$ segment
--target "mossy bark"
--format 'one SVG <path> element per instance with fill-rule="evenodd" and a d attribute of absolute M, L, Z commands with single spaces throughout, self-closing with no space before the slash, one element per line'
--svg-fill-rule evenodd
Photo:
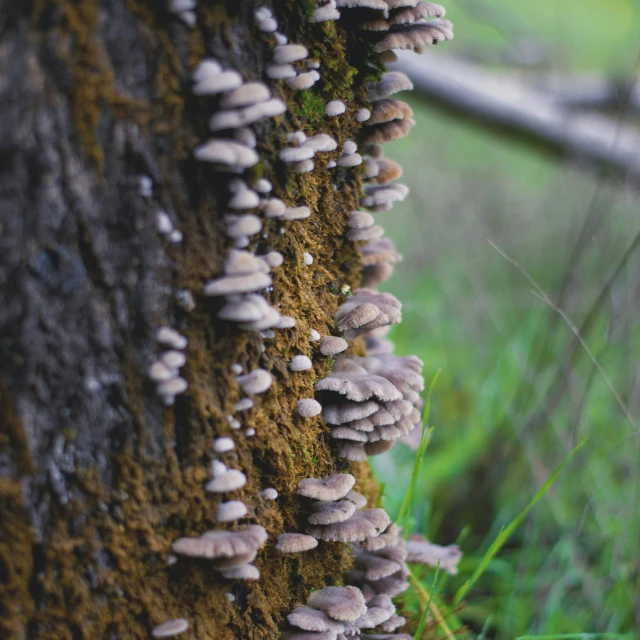
<path fill-rule="evenodd" d="M 313 395 L 313 383 L 329 371 L 331 362 L 316 355 L 312 372 L 292 374 L 286 364 L 297 353 L 312 355 L 309 329 L 332 333 L 332 317 L 345 287 L 358 285 L 359 251 L 344 239 L 346 212 L 358 208 L 358 169 L 325 170 L 326 159 L 319 159 L 312 174 L 289 174 L 275 154 L 288 131 L 328 132 L 340 142 L 356 137 L 355 108 L 332 120 L 322 114 L 329 98 L 364 106 L 365 86 L 374 70 L 366 64 L 369 48 L 338 24 L 308 25 L 305 2 L 273 2 L 272 8 L 289 39 L 306 44 L 321 63 L 322 80 L 310 90 L 295 93 L 275 83 L 272 90 L 290 106 L 287 115 L 256 125 L 262 161 L 250 173 L 273 181 L 275 194 L 292 205 L 307 204 L 313 212 L 309 220 L 285 223 L 265 220 L 264 235 L 251 246 L 258 251 L 279 250 L 286 261 L 275 273 L 270 302 L 299 321 L 267 342 L 217 320 L 219 304 L 201 296 L 203 283 L 218 274 L 229 244 L 219 230 L 229 176 L 193 159 L 191 149 L 208 136 L 207 121 L 216 101 L 191 94 L 188 74 L 204 56 L 213 56 L 248 79 L 261 78 L 275 41 L 252 26 L 253 2 L 199 2 L 196 28 L 189 29 L 165 9 L 165 3 L 140 0 L 37 0 L 5 3 L 0 48 L 0 636 L 4 638 L 147 638 L 152 627 L 172 617 L 187 617 L 192 625 L 184 639 L 277 638 L 286 614 L 314 588 L 335 583 L 351 561 L 344 545 L 328 543 L 298 557 L 286 558 L 273 549 L 278 533 L 302 530 L 301 504 L 293 492 L 300 478 L 335 471 L 326 427 L 319 418 L 303 420 L 294 411 L 296 399 Z M 233 435 L 237 449 L 221 458 L 248 475 L 248 484 L 232 496 L 249 505 L 249 521 L 265 526 L 271 538 L 256 560 L 263 577 L 256 583 L 224 580 L 204 562 L 166 563 L 172 540 L 218 527 L 214 515 L 220 499 L 204 492 L 215 436 Z M 145 373 L 159 351 L 153 335 L 159 325 L 170 325 L 188 337 L 187 393 L 165 409 Z M 243 431 L 231 431 L 227 418 L 240 394 L 229 368 L 236 362 L 248 370 L 260 365 L 274 373 L 274 386 L 242 417 Z M 185 236 L 180 244 L 167 244 L 154 228 L 154 214 L 166 210 Z M 367 465 L 354 465 L 362 490 L 376 491 Z M 142 174 L 153 178 L 153 196 L 143 198 L 138 185 Z M 276 503 L 262 499 L 258 491 L 271 485 L 281 493 Z M 316 258 L 310 267 L 302 263 L 305 250 Z M 184 304 L 185 291 L 194 297 L 195 308 Z"/>

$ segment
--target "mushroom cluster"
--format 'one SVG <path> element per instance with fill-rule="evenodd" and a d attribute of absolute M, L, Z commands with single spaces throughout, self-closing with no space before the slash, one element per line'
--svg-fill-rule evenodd
<path fill-rule="evenodd" d="M 264 545 L 268 537 L 266 530 L 261 525 L 249 525 L 236 531 L 215 530 L 209 531 L 197 537 L 185 537 L 177 539 L 172 545 L 173 552 L 184 557 L 205 559 L 211 562 L 213 568 L 220 571 L 225 578 L 252 580 L 260 578 L 259 570 L 251 563 L 255 558 L 259 549 Z"/>
<path fill-rule="evenodd" d="M 440 5 L 422 0 L 337 0 L 337 6 L 343 9 L 350 9 L 346 16 L 360 30 L 370 35 L 374 51 L 382 54 L 399 49 L 409 49 L 422 54 L 427 46 L 436 45 L 442 41 L 454 39 L 452 24 L 443 18 L 446 10 Z M 391 61 L 395 58 L 387 56 L 385 62 Z"/>
<path fill-rule="evenodd" d="M 274 195 L 272 183 L 252 169 L 265 158 L 267 171 L 277 165 L 277 177 L 340 167 L 348 171 L 356 166 L 363 183 L 359 211 L 346 212 L 346 238 L 360 247 L 362 285 L 337 308 L 333 335 L 322 336 L 316 329 L 308 329 L 315 355 L 333 358 L 332 372 L 314 385 L 315 397 L 300 397 L 295 405 L 298 417 L 311 420 L 322 414 L 340 458 L 355 461 L 387 451 L 399 439 L 406 440 L 420 423 L 420 394 L 424 386 L 420 361 L 414 356 L 398 357 L 385 336 L 390 326 L 401 321 L 401 304 L 393 295 L 372 289 L 388 279 L 401 257 L 372 214 L 388 211 L 408 195 L 408 188 L 397 182 L 403 172 L 397 162 L 385 157 L 380 144 L 406 136 L 415 124 L 410 106 L 394 96 L 413 87 L 404 73 L 388 72 L 368 88 L 368 103 L 351 105 L 332 98 L 323 105 L 327 121 L 349 113 L 361 127 L 339 143 L 328 132 L 296 130 L 281 135 L 279 144 L 260 144 L 254 124 L 287 114 L 287 105 L 278 95 L 309 89 L 320 80 L 320 61 L 309 58 L 309 49 L 278 32 L 278 21 L 269 7 L 257 7 L 253 13 L 255 26 L 271 43 L 271 54 L 261 80 L 248 80 L 210 58 L 203 59 L 192 74 L 192 93 L 212 99 L 216 107 L 209 120 L 210 138 L 194 149 L 194 157 L 219 173 L 228 174 L 222 230 L 230 246 L 220 273 L 204 285 L 203 294 L 221 300 L 217 317 L 265 339 L 297 324 L 296 318 L 285 316 L 267 300 L 273 285 L 272 270 L 284 265 L 285 257 L 277 251 L 259 251 L 256 245 L 268 244 L 269 220 L 302 221 L 313 215 L 308 203 L 290 200 L 289 192 Z M 316 548 L 321 540 L 352 544 L 356 567 L 344 577 L 350 586 L 324 588 L 311 594 L 307 602 L 289 614 L 289 640 L 345 640 L 349 638 L 404 640 L 410 637 L 395 632 L 405 623 L 390 599 L 406 589 L 408 547 L 383 509 L 367 508 L 367 500 L 354 489 L 355 478 L 346 472 L 319 478 L 303 478 L 296 492 L 307 501 L 307 521 L 300 532 L 281 533 L 274 548 L 281 553 L 304 553 Z M 307 20 L 312 23 L 345 19 L 357 27 L 385 63 L 393 59 L 392 49 L 423 51 L 424 47 L 454 37 L 442 7 L 422 0 L 316 0 Z M 235 531 L 213 530 L 196 537 L 181 537 L 172 544 L 174 554 L 205 559 L 227 579 L 257 580 L 261 573 L 252 563 L 268 536 L 261 525 L 247 525 Z M 170 347 L 148 371 L 167 405 L 187 387 L 178 373 L 184 361 L 175 335 Z M 247 411 L 273 384 L 272 372 L 255 364 L 248 372 L 236 363 L 231 370 L 244 396 L 234 404 L 234 412 Z M 214 459 L 206 492 L 224 495 L 244 487 L 247 475 Z M 221 523 L 234 522 L 249 515 L 249 508 L 240 500 L 227 499 L 217 505 L 216 520 Z M 169 8 L 186 22 L 195 21 L 195 0 L 169 0 Z M 299 353 L 285 363 L 294 376 L 313 369 L 312 356 Z M 156 228 L 170 241 L 178 237 L 168 215 L 156 214 Z M 213 443 L 214 457 L 235 451 L 235 442 L 228 436 L 218 436 Z M 366 343 L 368 356 L 345 355 L 351 341 L 359 336 Z M 412 539 L 414 558 L 433 558 L 437 553 L 423 546 L 428 542 Z M 451 547 L 438 558 L 453 570 L 458 559 Z M 301 249 L 296 260 L 313 269 L 314 255 Z M 265 501 L 277 498 L 278 492 L 271 486 L 260 493 Z M 232 430 L 242 426 L 236 415 L 227 416 Z M 272 157 L 260 158 L 259 149 Z M 169 620 L 176 629 L 184 624 Z"/>
<path fill-rule="evenodd" d="M 169 327 L 164 326 L 158 328 L 156 332 L 156 341 L 169 349 L 164 351 L 156 361 L 151 364 L 148 370 L 148 375 L 151 380 L 156 383 L 156 390 L 165 405 L 173 405 L 176 396 L 185 392 L 188 387 L 187 381 L 179 375 L 180 369 L 186 364 L 186 357 L 183 352 L 188 343 L 186 338 L 175 330 Z"/>
<path fill-rule="evenodd" d="M 309 595 L 306 605 L 297 606 L 287 617 L 289 624 L 295 629 L 282 636 L 289 640 L 345 640 L 349 639 L 392 640 L 411 640 L 411 636 L 400 634 L 375 633 L 370 635 L 370 631 L 384 631 L 387 627 L 399 628 L 393 618 L 399 618 L 390 597 L 384 594 L 371 598 L 367 601 L 361 590 L 354 586 L 331 586 L 313 592 Z"/>

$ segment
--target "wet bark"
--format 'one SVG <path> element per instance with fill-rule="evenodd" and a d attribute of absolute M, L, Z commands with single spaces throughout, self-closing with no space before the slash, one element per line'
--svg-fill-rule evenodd
<path fill-rule="evenodd" d="M 202 284 L 218 274 L 229 243 L 219 231 L 230 176 L 194 160 L 190 150 L 208 137 L 207 121 L 217 101 L 191 95 L 188 75 L 202 57 L 213 56 L 248 79 L 261 78 L 274 43 L 273 35 L 259 33 L 252 24 L 253 2 L 200 2 L 195 29 L 189 29 L 158 2 L 135 0 L 37 0 L 3 3 L 0 55 L 0 638 L 147 638 L 152 627 L 172 617 L 187 617 L 192 625 L 183 638 L 277 638 L 285 615 L 314 588 L 334 582 L 350 561 L 343 545 L 328 543 L 303 556 L 285 560 L 272 546 L 279 532 L 300 530 L 300 505 L 293 492 L 300 478 L 334 471 L 327 430 L 319 419 L 304 420 L 294 413 L 296 399 L 313 395 L 313 382 L 328 372 L 331 363 L 316 357 L 312 373 L 292 374 L 286 364 L 295 353 L 313 355 L 309 329 L 330 334 L 341 288 L 358 284 L 358 251 L 344 239 L 345 212 L 357 208 L 358 170 L 342 169 L 330 175 L 321 159 L 310 175 L 286 173 L 275 152 L 288 131 L 329 132 L 342 142 L 356 135 L 355 106 L 364 106 L 364 87 L 373 72 L 365 63 L 368 48 L 337 24 L 307 25 L 304 3 L 276 2 L 273 9 L 289 39 L 307 44 L 322 64 L 323 80 L 311 90 L 296 93 L 275 83 L 272 90 L 289 104 L 288 114 L 256 125 L 262 160 L 248 175 L 267 177 L 287 203 L 311 206 L 311 219 L 286 223 L 270 220 L 251 249 L 283 252 L 286 264 L 275 272 L 270 302 L 299 323 L 266 342 L 217 320 L 218 303 L 202 296 Z M 221 499 L 205 492 L 215 436 L 233 436 L 237 448 L 220 459 L 248 474 L 248 484 L 232 497 L 247 502 L 250 522 L 266 526 L 271 538 L 256 560 L 263 577 L 256 584 L 225 580 L 201 562 L 167 563 L 172 540 L 216 528 L 215 511 Z M 190 387 L 171 408 L 163 406 L 145 372 L 159 353 L 154 331 L 166 324 L 188 337 L 187 363 L 182 372 Z M 232 430 L 227 419 L 241 394 L 229 368 L 237 362 L 247 371 L 260 365 L 274 373 L 274 386 L 241 418 L 242 430 Z M 157 212 L 167 212 L 184 240 L 170 244 L 154 228 Z M 351 103 L 346 116 L 328 124 L 322 109 L 329 98 Z M 264 500 L 258 492 L 271 485 L 281 493 L 277 503 Z M 355 469 L 364 492 L 369 473 L 365 466 Z M 152 178 L 152 194 L 144 195 L 140 180 Z M 302 264 L 305 250 L 316 258 L 312 266 Z"/>

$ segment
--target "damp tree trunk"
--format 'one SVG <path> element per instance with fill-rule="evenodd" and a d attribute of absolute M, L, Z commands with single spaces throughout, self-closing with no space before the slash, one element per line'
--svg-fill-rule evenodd
<path fill-rule="evenodd" d="M 189 617 L 192 628 L 182 637 L 206 640 L 277 638 L 287 612 L 349 566 L 345 544 L 327 543 L 313 553 L 285 559 L 274 550 L 274 538 L 285 530 L 298 530 L 298 503 L 292 495 L 300 478 L 335 472 L 327 428 L 317 419 L 303 421 L 294 411 L 296 399 L 313 396 L 313 382 L 328 373 L 330 363 L 318 359 L 310 376 L 293 375 L 286 367 L 293 354 L 311 354 L 310 328 L 329 335 L 342 289 L 358 286 L 358 250 L 345 240 L 345 212 L 358 208 L 359 177 L 351 168 L 290 175 L 275 161 L 273 151 L 291 130 L 326 131 L 342 142 L 356 134 L 353 110 L 328 125 L 322 109 L 329 98 L 364 104 L 367 48 L 354 43 L 352 33 L 338 24 L 307 25 L 302 2 L 272 2 L 284 32 L 323 60 L 323 81 L 308 92 L 273 89 L 288 105 L 288 114 L 256 125 L 262 160 L 248 175 L 270 179 L 279 198 L 308 203 L 314 214 L 307 221 L 284 223 L 268 219 L 254 249 L 282 251 L 286 265 L 275 270 L 271 304 L 299 320 L 295 328 L 278 332 L 263 351 L 260 335 L 241 331 L 216 319 L 220 303 L 202 296 L 203 283 L 217 275 L 230 242 L 219 232 L 230 175 L 193 160 L 192 149 L 208 137 L 207 122 L 216 101 L 191 94 L 189 74 L 203 57 L 213 56 L 248 79 L 260 78 L 269 59 L 274 36 L 258 32 L 252 23 L 253 2 L 200 2 L 192 30 L 152 0 L 4 0 L 0 41 L 0 638 L 149 638 L 150 629 L 169 618 Z M 212 458 L 212 442 L 218 436 L 233 436 L 237 447 L 221 459 L 248 474 L 248 484 L 234 496 L 249 505 L 248 521 L 263 525 L 272 536 L 256 561 L 264 577 L 256 583 L 226 581 L 201 562 L 167 563 L 173 540 L 216 528 L 215 511 L 221 499 L 203 491 Z M 159 326 L 171 326 L 189 339 L 183 373 L 190 388 L 165 408 L 146 372 L 161 350 L 154 337 Z M 248 370 L 261 366 L 274 373 L 274 385 L 241 419 L 243 428 L 233 432 L 227 419 L 241 393 L 230 371 L 234 363 Z M 184 236 L 172 244 L 156 231 L 154 219 L 163 210 Z M 367 465 L 350 465 L 362 491 L 376 492 Z M 274 486 L 282 496 L 275 502 L 261 498 L 259 491 Z M 316 258 L 312 266 L 302 264 L 305 250 Z M 152 179 L 152 193 L 144 194 L 146 175 Z"/>

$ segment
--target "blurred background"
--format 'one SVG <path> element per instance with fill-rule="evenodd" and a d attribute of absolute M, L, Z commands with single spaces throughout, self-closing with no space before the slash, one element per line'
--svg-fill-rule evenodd
<path fill-rule="evenodd" d="M 433 394 L 429 424 L 435 426 L 417 485 L 412 514 L 414 529 L 441 544 L 458 543 L 464 552 L 459 575 L 439 582 L 438 597 L 445 608 L 456 590 L 471 575 L 502 527 L 510 524 L 571 450 L 588 438 L 466 595 L 457 617 L 483 638 L 602 633 L 595 637 L 634 637 L 640 628 L 640 197 L 635 163 L 640 163 L 640 102 L 634 89 L 640 55 L 640 0 L 446 0 L 447 16 L 454 23 L 456 39 L 398 66 L 417 65 L 426 73 L 439 68 L 438 87 L 419 86 L 420 69 L 406 67 L 415 76 L 416 91 L 400 97 L 410 102 L 417 125 L 406 139 L 385 146 L 385 154 L 401 163 L 410 197 L 379 218 L 405 258 L 385 287 L 403 302 L 403 323 L 392 332 L 397 354 L 418 354 L 427 381 L 442 370 Z M 386 486 L 385 507 L 397 514 L 411 477 L 414 455 L 406 446 L 372 460 L 383 478 L 398 478 Z M 471 86 L 495 100 L 499 108 L 492 122 L 490 113 L 476 113 L 477 102 L 455 104 L 455 95 Z M 500 116 L 522 107 L 523 119 L 500 125 Z M 540 290 L 565 317 L 541 299 Z M 487 240 L 518 263 L 511 264 Z"/>

